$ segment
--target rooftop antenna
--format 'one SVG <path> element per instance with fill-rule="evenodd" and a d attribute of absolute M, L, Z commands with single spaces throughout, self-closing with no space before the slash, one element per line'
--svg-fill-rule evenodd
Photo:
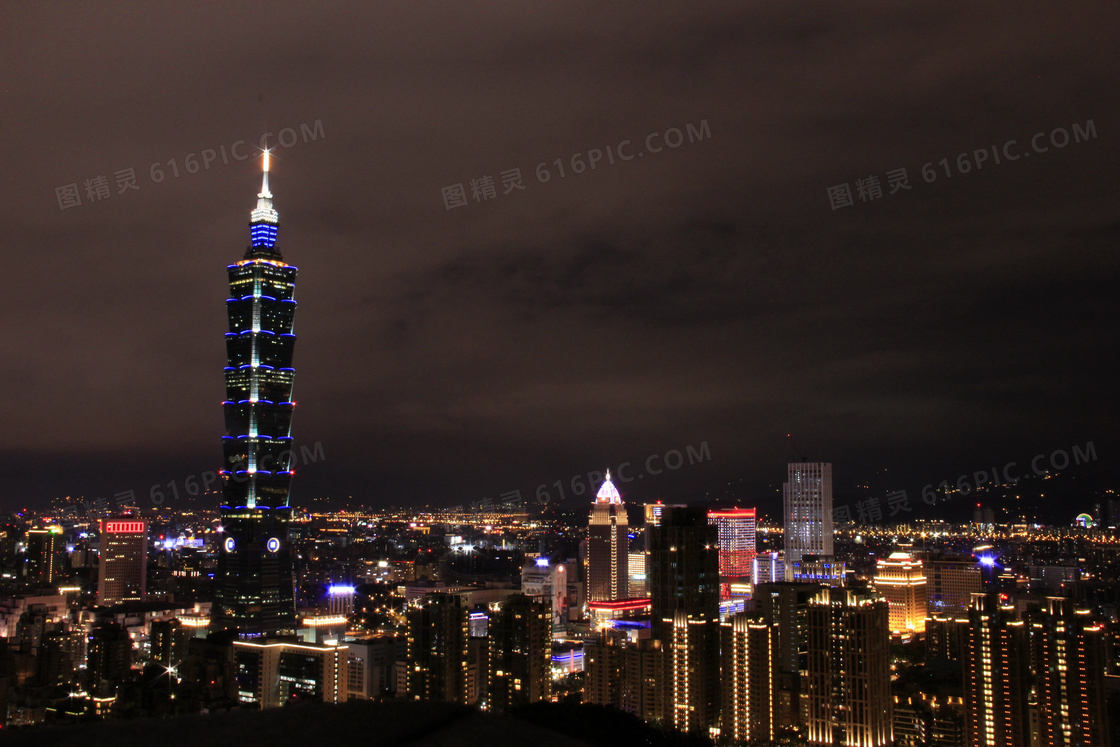
<path fill-rule="evenodd" d="M 787 433 L 787 438 L 789 439 L 789 443 L 795 454 L 797 454 L 798 450 L 793 440 L 792 433 Z M 807 457 L 803 455 L 800 458 L 800 462 L 807 462 Z"/>

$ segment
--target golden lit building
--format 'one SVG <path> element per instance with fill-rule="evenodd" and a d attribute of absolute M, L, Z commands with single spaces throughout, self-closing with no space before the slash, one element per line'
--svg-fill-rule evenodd
<path fill-rule="evenodd" d="M 873 582 L 876 589 L 889 603 L 889 624 L 892 632 L 913 633 L 924 633 L 927 614 L 927 583 L 922 562 L 903 552 L 894 552 L 887 558 L 878 560 L 877 573 Z"/>

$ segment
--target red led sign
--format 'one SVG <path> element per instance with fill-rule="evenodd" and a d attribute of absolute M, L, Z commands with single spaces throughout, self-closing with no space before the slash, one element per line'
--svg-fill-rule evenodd
<path fill-rule="evenodd" d="M 145 533 L 145 522 L 141 521 L 109 521 L 104 523 L 104 533 Z"/>

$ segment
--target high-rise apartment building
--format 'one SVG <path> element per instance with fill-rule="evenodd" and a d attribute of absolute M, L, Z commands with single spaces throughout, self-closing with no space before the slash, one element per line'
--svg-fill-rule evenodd
<path fill-rule="evenodd" d="M 1048 747 L 1104 747 L 1109 744 L 1109 721 L 1105 698 L 1105 671 L 1107 662 L 1105 652 L 1105 626 L 1086 609 L 1075 609 L 1071 599 L 1053 597 L 1046 599 L 1046 610 L 1030 617 L 1030 637 L 1038 708 L 1039 744 Z"/>
<path fill-rule="evenodd" d="M 706 511 L 699 508 L 665 508 L 658 525 L 649 528 L 650 550 L 648 579 L 651 596 L 653 637 L 662 643 L 665 658 L 664 701 L 666 725 L 678 731 L 707 733 L 717 722 L 719 698 L 719 577 L 717 528 L 709 523 Z"/>
<path fill-rule="evenodd" d="M 600 630 L 591 640 L 584 643 L 584 664 L 586 675 L 583 702 L 615 707 L 651 723 L 665 724 L 664 702 L 665 690 L 663 682 L 665 671 L 664 650 L 661 641 L 646 637 L 632 637 L 623 630 L 608 628 Z"/>
<path fill-rule="evenodd" d="M 589 517 L 586 576 L 587 582 L 586 602 L 616 601 L 627 598 L 629 574 L 628 566 L 629 552 L 628 525 L 626 510 L 619 493 L 611 480 L 609 469 L 603 484 L 598 492 Z"/>
<path fill-rule="evenodd" d="M 147 521 L 132 517 L 101 521 L 101 542 L 98 581 L 98 605 L 105 606 L 130 601 L 142 601 L 146 595 L 147 547 Z"/>
<path fill-rule="evenodd" d="M 260 642 L 238 640 L 233 642 L 239 701 L 256 704 L 263 709 L 280 707 L 294 701 L 338 703 L 347 701 L 347 676 L 348 652 L 345 646 L 293 642 L 289 641 Z"/>
<path fill-rule="evenodd" d="M 373 700 L 383 696 L 395 694 L 396 681 L 395 672 L 397 664 L 405 661 L 407 646 L 406 638 L 393 635 L 376 634 L 352 637 L 348 636 L 341 643 L 348 649 L 348 700 Z"/>
<path fill-rule="evenodd" d="M 213 630 L 234 630 L 246 637 L 295 632 L 295 598 L 289 531 L 292 440 L 291 436 L 294 333 L 296 267 L 284 262 L 276 246 L 278 220 L 268 183 L 268 152 L 264 153 L 263 187 L 250 217 L 250 244 L 242 260 L 228 266 L 230 297 L 227 301 L 228 317 L 225 414 L 226 433 L 223 437 L 222 500 L 222 537 L 215 580 L 215 599 L 211 624 Z"/>
<path fill-rule="evenodd" d="M 150 625 L 149 632 L 150 649 L 152 662 L 170 669 L 178 669 L 186 657 L 189 647 L 190 641 L 194 636 L 194 628 L 184 625 L 179 618 L 170 618 L 161 620 L 153 620 Z"/>
<path fill-rule="evenodd" d="M 755 587 L 752 602 L 755 610 L 765 621 L 776 626 L 773 637 L 775 674 L 777 682 L 775 696 L 775 727 L 799 727 L 803 725 L 801 706 L 802 681 L 807 670 L 808 636 L 807 618 L 809 602 L 825 587 L 819 584 L 789 582 L 764 583 Z"/>
<path fill-rule="evenodd" d="M 45 585 L 52 585 L 62 576 L 63 564 L 63 542 L 62 528 L 56 524 L 48 527 L 28 530 L 26 535 L 25 576 L 29 582 Z"/>
<path fill-rule="evenodd" d="M 756 508 L 735 509 L 709 510 L 709 521 L 717 527 L 719 547 L 719 575 L 724 579 L 748 579 L 752 573 L 752 564 L 757 551 L 756 540 Z"/>
<path fill-rule="evenodd" d="M 90 632 L 87 642 L 87 653 L 85 678 L 89 691 L 103 694 L 115 692 L 117 684 L 129 676 L 132 656 L 132 642 L 127 630 L 115 622 L 99 625 Z"/>
<path fill-rule="evenodd" d="M 861 747 L 887 747 L 893 742 L 893 725 L 891 685 L 889 611 L 887 603 L 881 596 L 869 592 L 833 587 L 820 591 L 809 603 L 807 611 L 808 642 L 807 661 L 807 731 L 809 745 L 857 745 Z"/>
<path fill-rule="evenodd" d="M 912 633 L 924 632 L 927 615 L 927 582 L 924 569 L 921 561 L 904 552 L 896 552 L 877 561 L 877 573 L 873 582 L 875 589 L 888 601 L 890 612 L 889 621 L 891 632 Z"/>
<path fill-rule="evenodd" d="M 1030 693 L 1030 664 L 1026 627 L 1013 606 L 996 593 L 974 594 L 968 614 L 968 626 L 964 636 L 964 684 L 966 745 L 970 747 L 1028 747 L 1031 743 L 1031 728 L 1028 701 Z"/>
<path fill-rule="evenodd" d="M 789 463 L 787 482 L 783 484 L 784 516 L 785 560 L 788 578 L 794 564 L 806 555 L 833 556 L 832 489 L 832 465 L 828 463 Z"/>
<path fill-rule="evenodd" d="M 551 605 L 545 600 L 534 599 L 521 594 L 509 596 L 501 602 L 498 610 L 491 615 L 488 628 L 489 641 L 487 709 L 497 713 L 508 713 L 511 708 L 550 699 L 551 692 L 551 656 L 552 626 Z"/>
<path fill-rule="evenodd" d="M 959 616 L 932 615 L 925 620 L 926 646 L 926 663 L 933 661 L 944 663 L 962 663 L 966 644 L 965 639 L 969 621 L 962 614 Z"/>
<path fill-rule="evenodd" d="M 757 614 L 741 613 L 730 617 L 721 626 L 721 670 L 722 702 L 720 735 L 736 742 L 768 742 L 774 738 L 776 722 L 775 713 L 777 686 L 776 651 L 777 625 Z"/>
<path fill-rule="evenodd" d="M 469 627 L 469 606 L 466 595 L 451 593 L 432 593 L 410 604 L 406 612 L 407 628 L 407 698 L 469 704 L 470 676 L 468 665 Z"/>

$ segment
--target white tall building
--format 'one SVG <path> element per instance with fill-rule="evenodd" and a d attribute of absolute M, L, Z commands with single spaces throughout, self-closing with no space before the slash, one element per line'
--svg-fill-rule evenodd
<path fill-rule="evenodd" d="M 806 555 L 833 556 L 832 489 L 831 463 L 802 462 L 788 464 L 788 480 L 783 486 L 785 529 L 785 561 L 788 581 L 794 564 Z"/>

